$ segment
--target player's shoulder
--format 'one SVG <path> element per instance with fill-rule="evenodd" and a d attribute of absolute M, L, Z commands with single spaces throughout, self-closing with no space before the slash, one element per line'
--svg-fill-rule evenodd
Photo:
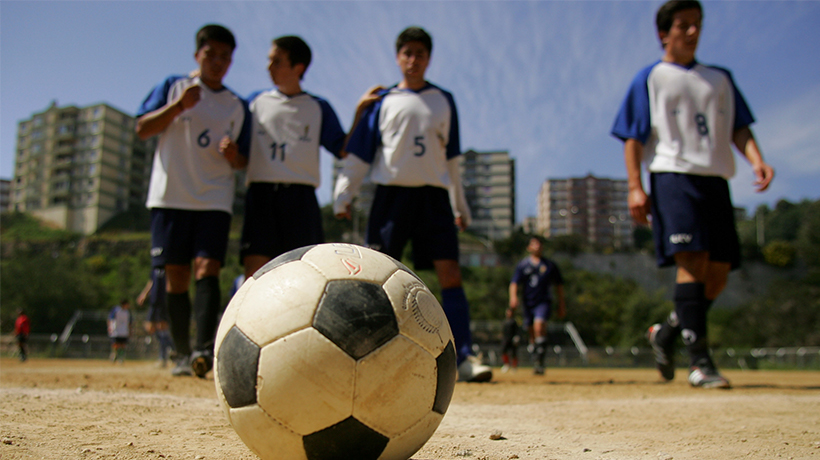
<path fill-rule="evenodd" d="M 267 88 L 269 89 L 258 90 L 251 92 L 248 96 L 244 98 L 248 104 L 253 104 L 254 102 L 263 98 L 274 98 L 278 92 L 273 88 Z"/>

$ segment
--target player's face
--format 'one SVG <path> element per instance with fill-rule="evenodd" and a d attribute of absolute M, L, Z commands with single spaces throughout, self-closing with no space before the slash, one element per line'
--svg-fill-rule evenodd
<path fill-rule="evenodd" d="M 672 62 L 683 64 L 690 64 L 695 58 L 695 53 L 697 48 L 702 22 L 701 12 L 697 9 L 688 9 L 675 13 L 672 25 L 668 32 L 660 32 L 660 38 L 665 47 L 665 57 Z"/>
<path fill-rule="evenodd" d="M 541 255 L 542 245 L 539 239 L 534 238 L 530 240 L 527 249 L 530 255 Z"/>
<path fill-rule="evenodd" d="M 397 63 L 407 83 L 416 85 L 424 82 L 424 76 L 430 60 L 430 54 L 426 48 L 421 42 L 413 41 L 407 43 L 401 48 L 397 54 Z"/>
<path fill-rule="evenodd" d="M 268 68 L 271 78 L 274 84 L 280 87 L 293 85 L 295 82 L 297 85 L 300 79 L 302 66 L 292 66 L 288 52 L 274 45 L 270 48 L 268 59 L 269 59 Z"/>
<path fill-rule="evenodd" d="M 212 40 L 208 40 L 195 54 L 195 59 L 199 65 L 200 73 L 200 79 L 207 85 L 214 88 L 220 88 L 224 77 L 227 73 L 232 62 L 232 57 L 233 49 L 227 44 Z"/>

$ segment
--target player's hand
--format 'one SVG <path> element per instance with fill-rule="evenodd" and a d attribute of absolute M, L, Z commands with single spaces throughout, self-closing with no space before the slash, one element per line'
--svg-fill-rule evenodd
<path fill-rule="evenodd" d="M 369 88 L 366 93 L 361 97 L 357 105 L 358 108 L 361 109 L 365 108 L 371 105 L 382 98 L 378 93 L 386 88 L 380 85 Z"/>
<path fill-rule="evenodd" d="M 509 305 L 510 310 L 514 310 L 518 307 L 519 301 L 518 297 L 516 296 L 510 298 Z"/>
<path fill-rule="evenodd" d="M 648 217 L 650 214 L 650 199 L 643 189 L 636 188 L 629 191 L 628 198 L 628 204 L 631 216 L 638 225 L 648 225 L 649 223 Z"/>
<path fill-rule="evenodd" d="M 466 228 L 463 217 L 459 216 L 455 218 L 455 224 L 459 229 L 460 231 L 464 231 Z"/>
<path fill-rule="evenodd" d="M 239 154 L 238 145 L 227 136 L 224 136 L 219 143 L 219 150 L 225 158 L 234 169 L 240 169 L 247 164 L 241 160 L 245 157 L 243 157 Z"/>
<path fill-rule="evenodd" d="M 756 179 L 753 185 L 754 185 L 757 192 L 761 192 L 766 191 L 774 177 L 774 170 L 771 166 L 766 163 L 762 163 L 753 167 L 753 171 L 755 175 Z"/>
<path fill-rule="evenodd" d="M 187 110 L 195 106 L 201 99 L 201 94 L 202 88 L 198 85 L 194 85 L 185 89 L 182 95 L 176 103 L 180 105 L 183 111 Z"/>
<path fill-rule="evenodd" d="M 335 214 L 335 217 L 340 220 L 344 219 L 345 220 L 352 220 L 351 207 L 349 204 L 346 207 L 344 212 L 338 213 Z"/>

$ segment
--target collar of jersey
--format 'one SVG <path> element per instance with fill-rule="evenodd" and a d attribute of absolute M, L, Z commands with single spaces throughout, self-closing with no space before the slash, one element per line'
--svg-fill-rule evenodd
<path fill-rule="evenodd" d="M 660 60 L 659 63 L 663 63 L 671 65 L 687 70 L 692 70 L 695 66 L 699 64 L 699 62 L 695 59 L 690 63 L 686 65 L 682 65 L 677 63 Z"/>
<path fill-rule="evenodd" d="M 407 88 L 399 88 L 398 83 L 393 85 L 393 86 L 384 91 L 384 95 L 393 90 L 415 93 L 417 94 L 434 86 L 429 82 L 425 80 L 425 85 L 418 90 L 414 90 Z"/>
<path fill-rule="evenodd" d="M 273 89 L 274 93 L 275 93 L 287 99 L 291 99 L 300 96 L 307 94 L 307 92 L 303 91 L 297 94 L 291 96 L 286 94 L 282 92 L 276 87 Z"/>

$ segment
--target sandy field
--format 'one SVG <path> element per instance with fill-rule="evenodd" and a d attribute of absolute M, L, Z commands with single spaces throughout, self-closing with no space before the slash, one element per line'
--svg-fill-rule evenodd
<path fill-rule="evenodd" d="M 439 429 L 413 460 L 600 459 L 820 459 L 820 372 L 726 371 L 735 388 L 728 390 L 690 389 L 680 369 L 676 382 L 661 384 L 653 369 L 548 369 L 546 376 L 535 377 L 526 369 L 498 376 L 491 384 L 457 384 L 453 400 Z M 3 358 L 0 363 L 0 459 L 255 459 L 229 425 L 216 400 L 213 378 L 173 378 L 150 362 L 126 362 L 123 366 L 96 360 L 31 360 L 25 363 Z"/>

